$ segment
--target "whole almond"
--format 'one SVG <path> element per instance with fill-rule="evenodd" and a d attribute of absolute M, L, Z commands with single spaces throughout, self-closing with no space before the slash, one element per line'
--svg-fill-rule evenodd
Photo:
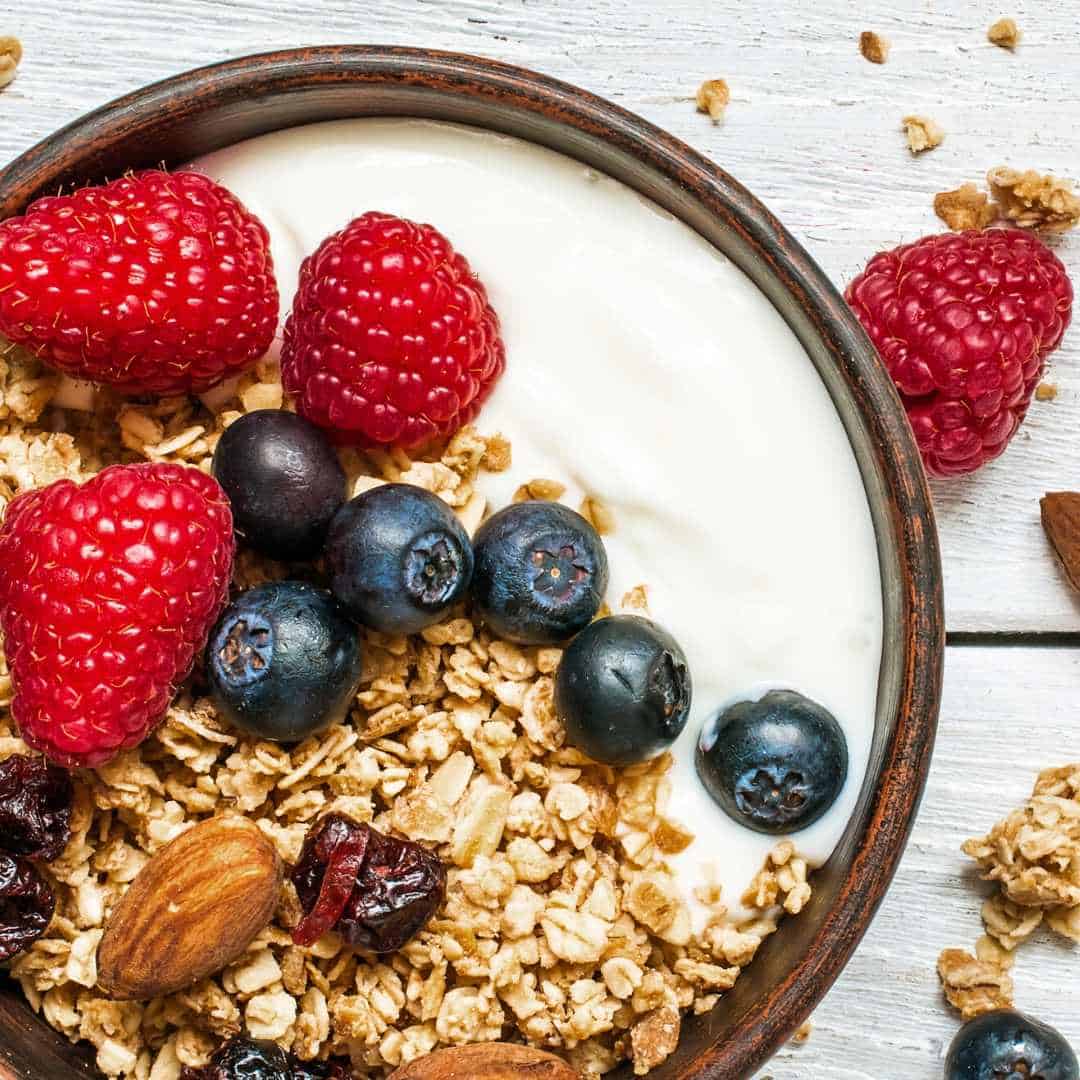
<path fill-rule="evenodd" d="M 505 1043 L 483 1043 L 449 1048 L 418 1058 L 394 1071 L 388 1080 L 491 1080 L 578 1080 L 578 1074 L 562 1059 L 553 1054 L 522 1045 Z"/>
<path fill-rule="evenodd" d="M 141 1000 L 176 992 L 218 971 L 238 957 L 271 919 L 280 894 L 284 869 L 273 845 L 247 818 L 225 816 L 207 820 L 186 831 L 153 856 L 134 879 L 109 918 L 98 952 L 98 989 L 115 1000 Z"/>

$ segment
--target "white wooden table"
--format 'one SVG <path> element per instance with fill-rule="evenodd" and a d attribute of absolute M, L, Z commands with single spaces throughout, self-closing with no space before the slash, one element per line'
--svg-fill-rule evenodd
<path fill-rule="evenodd" d="M 0 33 L 20 36 L 26 53 L 16 82 L 0 95 L 0 162 L 8 160 L 62 124 L 123 92 L 189 67 L 250 52 L 313 43 L 373 42 L 422 45 L 479 53 L 542 70 L 613 99 L 673 132 L 727 168 L 769 204 L 839 284 L 847 281 L 872 252 L 938 229 L 931 196 L 1004 163 L 1080 176 L 1080 0 L 1010 0 L 1002 10 L 982 0 L 531 0 L 58 0 L 0 4 Z M 945 567 L 949 649 L 940 739 L 922 811 L 899 875 L 862 947 L 818 1012 L 810 1042 L 781 1051 L 759 1080 L 935 1080 L 956 1024 L 940 997 L 933 965 L 942 946 L 971 946 L 979 932 L 979 890 L 958 844 L 1028 795 L 1037 769 L 1080 758 L 1080 726 L 1074 705 L 1080 681 L 1080 607 L 1048 552 L 1038 521 L 1038 498 L 1044 491 L 1080 487 L 1080 324 L 1053 360 L 1058 399 L 1037 404 L 1007 456 L 972 479 L 935 488 Z M 1043 938 L 1021 950 L 1015 974 L 1019 1006 L 1057 1025 L 1080 1050 L 1080 950 Z M 915 161 L 910 157 L 897 127 L 905 112 L 927 113 L 945 126 L 946 143 Z M 722 128 L 695 112 L 690 98 L 704 77 L 725 77 L 733 92 Z M 985 42 L 988 23 L 1004 13 L 1017 17 L 1026 37 L 1014 56 Z M 878 30 L 894 42 L 888 64 L 879 68 L 860 58 L 856 42 L 862 29 Z M 1080 282 L 1080 234 L 1058 249 Z"/>

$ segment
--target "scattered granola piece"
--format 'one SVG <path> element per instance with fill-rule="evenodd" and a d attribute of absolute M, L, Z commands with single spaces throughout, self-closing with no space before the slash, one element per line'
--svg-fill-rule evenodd
<path fill-rule="evenodd" d="M 11 36 L 0 37 L 0 88 L 7 86 L 15 77 L 17 68 L 22 58 L 22 46 L 18 38 Z"/>
<path fill-rule="evenodd" d="M 792 1037 L 791 1041 L 796 1044 L 801 1045 L 806 1043 L 809 1039 L 812 1033 L 813 1025 L 811 1021 L 807 1020 L 798 1028 Z"/>
<path fill-rule="evenodd" d="M 579 513 L 593 525 L 599 535 L 603 536 L 611 534 L 615 527 L 615 519 L 612 510 L 596 496 L 586 495 L 579 508 Z"/>
<path fill-rule="evenodd" d="M 990 204 L 988 196 L 985 192 L 981 192 L 974 183 L 968 182 L 956 190 L 938 193 L 935 197 L 933 204 L 935 213 L 952 231 L 962 231 L 985 228 L 997 218 L 998 211 L 995 205 Z"/>
<path fill-rule="evenodd" d="M 1045 532 L 1061 562 L 1067 577 L 1074 588 L 1080 589 L 1080 493 L 1070 492 L 1046 493 L 1040 502 L 1042 524 Z"/>
<path fill-rule="evenodd" d="M 721 79 L 705 80 L 699 88 L 696 95 L 696 102 L 698 111 L 708 114 L 715 124 L 722 123 L 726 108 L 730 100 L 730 90 L 725 80 Z"/>
<path fill-rule="evenodd" d="M 859 43 L 860 51 L 863 57 L 872 63 L 879 64 L 884 64 L 887 59 L 891 45 L 888 39 L 872 31 L 865 31 L 860 34 Z"/>
<path fill-rule="evenodd" d="M 512 501 L 518 503 L 530 500 L 542 500 L 557 501 L 566 491 L 565 485 L 558 481 L 549 479 L 537 478 L 519 486 L 513 494 Z"/>
<path fill-rule="evenodd" d="M 1074 191 L 1072 182 L 1049 174 L 1041 174 L 1035 170 L 1020 171 L 1006 166 L 1000 166 L 988 172 L 987 179 L 993 196 L 1005 217 L 1020 227 L 1064 232 L 1080 223 L 1080 199 Z"/>
<path fill-rule="evenodd" d="M 1056 399 L 1058 391 L 1056 384 L 1044 382 L 1036 386 L 1035 395 L 1036 400 L 1042 402 L 1049 402 Z"/>
<path fill-rule="evenodd" d="M 1012 1007 L 1013 983 L 1010 975 L 995 963 L 981 960 L 962 949 L 944 949 L 938 958 L 938 972 L 945 996 L 949 1003 L 960 1012 L 963 1019 L 968 1020 L 995 1009 Z"/>
<path fill-rule="evenodd" d="M 676 1048 L 680 1031 L 681 1021 L 679 1011 L 670 1005 L 665 1005 L 650 1012 L 630 1029 L 630 1038 L 635 1075 L 644 1075 L 663 1062 Z"/>
<path fill-rule="evenodd" d="M 906 135 L 908 146 L 912 154 L 916 155 L 939 146 L 944 139 L 944 132 L 938 124 L 928 117 L 913 114 L 903 117 L 902 128 Z"/>
<path fill-rule="evenodd" d="M 1001 18 L 992 24 L 987 33 L 988 40 L 995 45 L 1008 50 L 1014 50 L 1021 40 L 1022 34 L 1015 20 L 1011 18 Z"/>

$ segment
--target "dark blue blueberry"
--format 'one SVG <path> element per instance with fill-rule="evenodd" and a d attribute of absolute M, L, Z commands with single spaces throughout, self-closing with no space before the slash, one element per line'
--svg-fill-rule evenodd
<path fill-rule="evenodd" d="M 366 491 L 343 506 L 333 520 L 327 539 L 326 556 L 333 593 L 357 621 L 380 632 L 411 635 L 440 620 L 450 607 L 464 598 L 473 572 L 473 551 L 463 526 L 444 501 L 422 488 L 405 484 L 385 484 Z"/>
<path fill-rule="evenodd" d="M 565 727 L 569 742 L 597 761 L 620 767 L 650 759 L 665 751 L 684 729 L 691 708 L 692 684 L 683 650 L 670 634 L 647 619 L 629 614 L 599 619 L 585 628 L 566 648 L 555 678 L 555 708 Z"/>
<path fill-rule="evenodd" d="M 575 512 L 558 503 L 538 500 L 513 504 L 494 514 L 479 528 L 474 541 L 476 567 L 473 584 L 474 607 L 497 636 L 522 644 L 554 644 L 569 638 L 589 624 L 598 611 L 608 584 L 608 560 L 602 541 L 591 524 Z"/>
<path fill-rule="evenodd" d="M 250 546 L 274 558 L 289 560 L 313 558 L 321 549 L 331 520 L 346 498 L 346 480 L 338 456 L 321 431 L 308 420 L 287 411 L 269 409 L 251 412 L 232 423 L 220 437 L 213 459 L 213 473 L 230 499 L 236 531 Z"/>
<path fill-rule="evenodd" d="M 262 738 L 292 743 L 344 720 L 359 684 L 362 662 L 359 632 L 328 593 L 302 581 L 283 581 L 262 584 L 243 593 L 227 608 L 211 634 L 208 649 L 207 676 L 216 703 L 235 725 Z"/>
<path fill-rule="evenodd" d="M 826 709 L 795 691 L 779 690 L 765 694 L 759 701 L 739 701 L 705 723 L 699 739 L 696 756 L 698 775 L 714 799 L 729 816 L 757 832 L 780 834 L 793 832 L 807 827 L 822 816 L 838 797 L 847 776 L 848 756 L 844 734 L 834 717 Z"/>
<path fill-rule="evenodd" d="M 1080 1080 L 1080 1067 L 1073 1051 L 1058 1030 L 1013 1010 L 1001 1010 L 984 1014 L 966 1023 L 955 1036 L 946 1058 L 945 1080 Z"/>

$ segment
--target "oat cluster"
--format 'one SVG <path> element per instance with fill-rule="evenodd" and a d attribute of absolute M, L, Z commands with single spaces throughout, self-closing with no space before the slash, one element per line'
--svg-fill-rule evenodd
<path fill-rule="evenodd" d="M 888 39 L 872 31 L 865 31 L 860 34 L 859 45 L 861 55 L 867 60 L 876 64 L 884 64 L 887 60 L 891 44 Z"/>
<path fill-rule="evenodd" d="M 10 36 L 0 36 L 0 90 L 12 82 L 15 77 L 23 52 L 21 43 L 18 38 Z"/>
<path fill-rule="evenodd" d="M 699 112 L 707 113 L 715 124 L 722 123 L 726 108 L 730 100 L 730 91 L 725 79 L 711 79 L 703 82 L 698 89 L 696 96 L 696 104 Z"/>
<path fill-rule="evenodd" d="M 1000 165 L 987 174 L 989 195 L 970 182 L 964 184 L 958 189 L 937 194 L 933 204 L 936 215 L 955 231 L 986 227 L 999 221 L 1004 221 L 1022 228 L 1051 232 L 1067 231 L 1080 223 L 1080 197 L 1074 191 L 1071 181 L 1033 170 L 1021 171 Z"/>
<path fill-rule="evenodd" d="M 184 691 L 146 743 L 98 769 L 77 771 L 72 840 L 62 857 L 44 870 L 56 886 L 58 912 L 48 932 L 11 966 L 32 1007 L 67 1038 L 91 1042 L 106 1076 L 175 1080 L 183 1065 L 204 1065 L 221 1039 L 240 1032 L 276 1041 L 304 1060 L 344 1054 L 361 1074 L 379 1075 L 439 1047 L 509 1038 L 563 1051 L 583 1074 L 600 1074 L 629 1058 L 639 1074 L 661 1063 L 675 1048 L 685 1010 L 705 1011 L 731 986 L 784 913 L 799 913 L 810 896 L 806 865 L 789 840 L 779 844 L 745 893 L 751 918 L 730 918 L 715 886 L 699 890 L 712 915 L 703 933 L 693 933 L 689 908 L 664 860 L 693 841 L 691 832 L 665 815 L 670 757 L 622 770 L 597 765 L 564 743 L 552 700 L 558 648 L 522 648 L 493 638 L 463 611 L 411 638 L 366 633 L 364 678 L 349 721 L 291 748 L 236 733 L 194 689 Z M 449 868 L 447 902 L 434 921 L 400 952 L 377 961 L 358 954 L 331 933 L 307 949 L 293 945 L 290 932 L 301 912 L 289 883 L 273 921 L 235 964 L 184 992 L 146 1002 L 110 1002 L 97 989 L 96 951 L 109 914 L 146 861 L 179 833 L 225 809 L 250 817 L 290 863 L 296 859 L 310 824 L 334 810 L 435 847 Z M 204 396 L 137 405 L 58 382 L 17 349 L 0 360 L 0 508 L 18 492 L 64 477 L 83 478 L 114 461 L 169 460 L 208 470 L 219 434 L 244 412 L 283 403 L 277 367 L 272 361 Z M 442 496 L 472 532 L 486 511 L 476 476 L 510 467 L 510 443 L 466 429 L 426 459 L 395 452 L 342 452 L 353 494 L 389 480 L 417 484 Z M 245 551 L 236 562 L 238 588 L 286 575 L 285 566 Z M 591 498 L 582 509 L 603 532 L 616 527 L 609 508 Z M 0 711 L 0 758 L 25 749 Z M 626 595 L 624 607 L 641 611 L 648 599 L 643 586 Z M 525 494 L 556 495 L 552 480 L 525 484 Z M 0 705 L 10 701 L 11 683 L 0 660 Z M 93 411 L 56 407 L 79 399 Z"/>
<path fill-rule="evenodd" d="M 1013 983 L 1007 971 L 1012 967 L 1014 950 L 1041 925 L 1080 943 L 1080 762 L 1040 772 L 1029 802 L 994 825 L 987 835 L 965 841 L 963 851 L 978 862 L 984 879 L 997 883 L 998 889 L 985 901 L 981 912 L 985 933 L 976 945 L 976 956 L 951 948 L 940 955 L 938 967 L 947 999 L 967 1018 L 1012 1004 Z"/>
<path fill-rule="evenodd" d="M 943 142 L 945 135 L 944 131 L 935 121 L 928 117 L 919 115 L 906 115 L 902 121 L 902 128 L 905 134 L 909 150 L 914 156 L 937 147 Z"/>
<path fill-rule="evenodd" d="M 1022 34 L 1015 20 L 1007 17 L 995 21 L 989 28 L 987 34 L 988 40 L 995 45 L 1010 50 L 1014 50 L 1020 42 Z"/>

